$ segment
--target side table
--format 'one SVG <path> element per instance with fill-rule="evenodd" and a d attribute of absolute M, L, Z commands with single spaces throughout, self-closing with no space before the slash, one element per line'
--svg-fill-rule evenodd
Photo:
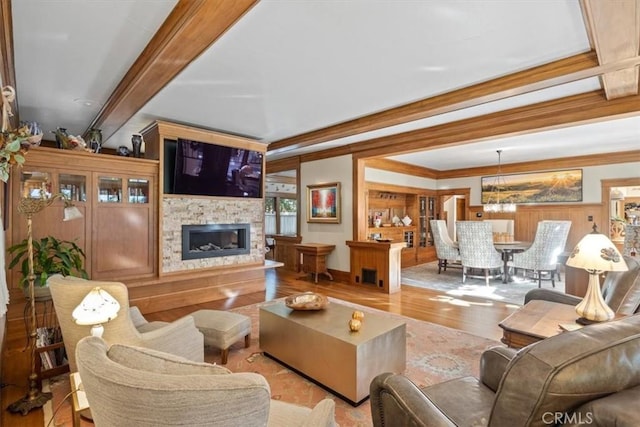
<path fill-rule="evenodd" d="M 579 317 L 575 311 L 575 307 L 571 305 L 541 300 L 533 300 L 528 303 L 514 312 L 498 324 L 503 330 L 503 336 L 501 340 L 506 345 L 513 348 L 520 348 L 563 332 L 560 326 L 561 324 L 572 325 L 579 329 L 580 325 L 574 322 Z"/>
<path fill-rule="evenodd" d="M 302 243 L 294 245 L 298 254 L 298 257 L 302 256 L 302 261 L 299 266 L 298 271 L 302 271 L 306 273 L 310 273 L 315 275 L 315 283 L 318 283 L 318 274 L 325 274 L 333 281 L 333 277 L 329 272 L 326 265 L 326 256 L 332 252 L 335 248 L 335 245 L 331 245 L 318 243 Z"/>
<path fill-rule="evenodd" d="M 72 394 L 72 407 L 73 423 L 73 427 L 80 427 L 80 416 L 82 411 L 89 409 L 89 404 L 84 391 L 81 380 L 79 372 L 75 372 L 70 374 L 70 390 L 76 392 Z"/>

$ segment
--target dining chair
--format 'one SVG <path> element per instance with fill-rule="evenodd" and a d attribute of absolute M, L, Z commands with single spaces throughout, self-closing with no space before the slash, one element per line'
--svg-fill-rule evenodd
<path fill-rule="evenodd" d="M 490 223 L 480 221 L 457 221 L 456 226 L 458 234 L 458 243 L 463 271 L 462 282 L 464 283 L 467 276 L 473 277 L 484 278 L 488 287 L 490 278 L 502 277 L 503 271 L 503 262 L 501 254 L 494 248 L 492 226 Z M 483 275 L 470 274 L 475 270 L 483 270 Z"/>
<path fill-rule="evenodd" d="M 514 253 L 511 260 L 507 263 L 508 267 L 517 270 L 523 270 L 525 278 L 528 272 L 531 272 L 534 279 L 538 281 L 538 286 L 540 289 L 542 280 L 550 280 L 554 288 L 555 286 L 555 276 L 557 273 L 558 261 L 558 257 L 565 249 L 567 239 L 572 222 L 570 221 L 555 221 L 545 220 L 538 222 L 535 238 L 531 246 L 526 250 L 520 253 Z"/>
<path fill-rule="evenodd" d="M 432 231 L 438 262 L 438 274 L 440 274 L 442 270 L 446 271 L 447 267 L 461 267 L 460 260 L 460 254 L 458 248 L 451 239 L 448 233 L 446 222 L 445 220 L 430 220 L 430 226 Z"/>
<path fill-rule="evenodd" d="M 640 248 L 640 225 L 626 225 L 625 228 L 624 245 L 623 254 L 630 256 L 636 256 Z"/>

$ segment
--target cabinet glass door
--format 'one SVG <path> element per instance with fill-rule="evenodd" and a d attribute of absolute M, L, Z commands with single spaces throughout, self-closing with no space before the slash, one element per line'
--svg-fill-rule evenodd
<path fill-rule="evenodd" d="M 65 195 L 70 201 L 79 202 L 86 202 L 86 179 L 85 175 L 59 174 L 59 192 Z"/>
<path fill-rule="evenodd" d="M 427 247 L 427 233 L 428 227 L 427 220 L 427 202 L 426 197 L 420 195 L 419 200 L 419 231 L 418 229 L 419 237 L 419 247 Z"/>
<path fill-rule="evenodd" d="M 148 203 L 149 189 L 149 181 L 145 179 L 137 179 L 130 178 L 128 181 L 128 203 Z"/>
<path fill-rule="evenodd" d="M 434 244 L 433 236 L 432 232 L 430 228 L 430 221 L 436 219 L 436 212 L 435 207 L 436 201 L 436 197 L 428 197 L 427 218 L 426 224 L 427 232 L 427 246 L 433 246 Z"/>
<path fill-rule="evenodd" d="M 98 201 L 102 203 L 120 203 L 122 200 L 122 179 L 114 177 L 98 177 Z"/>
<path fill-rule="evenodd" d="M 21 187 L 20 191 L 23 198 L 50 198 L 52 194 L 52 185 L 51 174 L 47 172 L 37 171 L 29 171 L 23 170 L 21 174 Z"/>

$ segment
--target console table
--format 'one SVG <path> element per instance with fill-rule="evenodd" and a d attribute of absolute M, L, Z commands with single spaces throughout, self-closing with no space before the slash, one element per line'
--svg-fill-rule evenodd
<path fill-rule="evenodd" d="M 358 241 L 347 241 L 346 243 L 350 249 L 351 283 L 355 284 L 369 286 L 375 289 L 379 289 L 389 294 L 395 293 L 401 291 L 401 255 L 402 249 L 406 247 L 406 242 Z"/>
<path fill-rule="evenodd" d="M 302 261 L 299 265 L 298 271 L 303 271 L 306 273 L 310 273 L 315 275 L 315 283 L 318 283 L 318 274 L 326 274 L 332 281 L 333 279 L 326 266 L 326 256 L 332 252 L 335 248 L 335 245 L 331 245 L 319 243 L 302 243 L 294 245 L 298 254 L 298 257 L 302 256 Z"/>

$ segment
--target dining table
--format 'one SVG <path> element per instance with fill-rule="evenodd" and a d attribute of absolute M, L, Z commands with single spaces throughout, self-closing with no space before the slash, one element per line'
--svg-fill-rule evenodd
<path fill-rule="evenodd" d="M 494 242 L 494 246 L 496 250 L 502 254 L 503 264 L 504 262 L 503 271 L 503 277 L 502 282 L 507 283 L 513 281 L 509 273 L 508 265 L 508 261 L 511 259 L 511 255 L 514 253 L 522 252 L 529 248 L 532 244 L 532 242 L 524 241 L 511 241 L 509 242 Z"/>

